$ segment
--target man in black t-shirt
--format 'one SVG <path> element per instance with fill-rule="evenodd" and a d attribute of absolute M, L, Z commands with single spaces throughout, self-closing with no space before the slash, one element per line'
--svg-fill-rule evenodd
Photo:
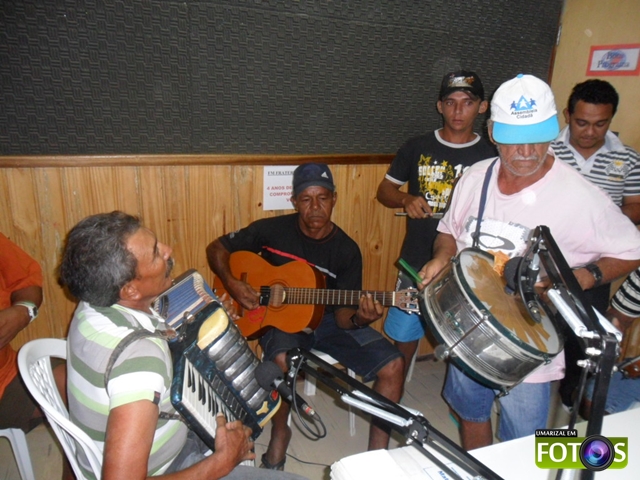
<path fill-rule="evenodd" d="M 488 105 L 484 98 L 484 91 L 480 78 L 472 71 L 459 71 L 446 74 L 442 81 L 437 108 L 444 120 L 444 128 L 411 139 L 400 148 L 378 188 L 377 199 L 384 205 L 391 208 L 404 208 L 407 215 L 406 233 L 400 256 L 417 271 L 430 259 L 438 222 L 432 215 L 444 212 L 455 181 L 466 169 L 477 161 L 497 156 L 492 145 L 473 131 L 474 122 L 477 116 L 487 110 Z M 405 375 L 417 348 L 419 339 L 425 335 L 424 321 L 419 315 L 405 312 L 393 306 L 388 312 L 384 328 L 387 335 L 392 338 L 405 357 Z M 416 287 L 416 283 L 401 271 L 396 286 L 397 290 Z M 401 192 L 400 188 L 409 181 L 408 192 Z"/>
<path fill-rule="evenodd" d="M 207 247 L 207 256 L 210 267 L 222 282 L 229 294 L 245 308 L 251 310 L 259 307 L 259 293 L 242 280 L 234 277 L 229 268 L 230 253 L 243 250 L 259 253 L 272 264 L 277 266 L 293 261 L 305 262 L 324 274 L 328 289 L 361 290 L 362 276 L 362 257 L 358 245 L 341 229 L 330 220 L 337 199 L 331 171 L 325 164 L 302 164 L 294 171 L 292 204 L 298 213 L 255 221 L 245 228 L 218 238 Z M 402 393 L 404 363 L 400 352 L 378 332 L 368 325 L 382 317 L 383 306 L 368 295 L 360 298 L 357 305 L 342 307 L 327 306 L 319 326 L 314 332 L 290 334 L 275 328 L 268 331 L 260 340 L 265 359 L 274 361 L 283 371 L 287 371 L 286 352 L 293 348 L 316 349 L 327 353 L 368 381 L 375 379 L 374 390 L 397 403 Z M 289 405 L 284 403 L 273 418 L 271 438 L 267 452 L 262 457 L 262 468 L 283 469 L 291 431 L 287 424 Z M 379 420 L 372 419 L 368 446 L 370 450 L 388 447 L 389 431 Z"/>

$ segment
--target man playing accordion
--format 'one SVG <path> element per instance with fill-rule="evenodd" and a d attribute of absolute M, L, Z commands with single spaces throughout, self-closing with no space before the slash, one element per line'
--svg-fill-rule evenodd
<path fill-rule="evenodd" d="M 218 416 L 214 452 L 206 457 L 208 449 L 175 414 L 170 398 L 170 390 L 173 377 L 171 354 L 166 340 L 155 336 L 145 336 L 128 345 L 119 355 L 105 383 L 105 372 L 113 351 L 123 338 L 137 330 L 145 330 L 151 333 L 165 329 L 164 320 L 151 307 L 152 301 L 172 284 L 171 273 L 173 263 L 171 247 L 159 242 L 154 233 L 141 225 L 137 218 L 120 211 L 90 216 L 78 223 L 69 233 L 60 268 L 60 281 L 79 302 L 70 326 L 68 341 L 68 395 L 71 420 L 89 435 L 104 454 L 102 479 L 137 479 L 161 475 L 168 478 L 196 478 L 219 479 L 298 479 L 302 477 L 276 472 L 266 472 L 237 464 L 255 457 L 249 429 L 239 421 L 227 422 L 223 416 Z M 87 478 L 93 477 L 87 465 Z"/>

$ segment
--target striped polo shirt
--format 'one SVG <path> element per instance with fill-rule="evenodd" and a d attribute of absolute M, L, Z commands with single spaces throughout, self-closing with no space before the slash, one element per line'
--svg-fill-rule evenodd
<path fill-rule="evenodd" d="M 170 401 L 170 390 L 173 373 L 170 352 L 166 341 L 158 338 L 141 338 L 125 348 L 114 365 L 105 390 L 105 369 L 112 352 L 122 339 L 134 330 L 144 329 L 153 332 L 164 327 L 162 318 L 115 304 L 110 307 L 94 307 L 85 302 L 80 302 L 71 323 L 68 339 L 68 395 L 71 420 L 92 438 L 102 452 L 110 409 L 141 400 L 148 400 L 158 404 L 161 411 L 175 413 Z M 158 475 L 163 473 L 180 451 L 186 441 L 187 427 L 181 421 L 158 419 L 148 464 L 148 475 Z M 89 478 L 93 478 L 85 459 L 79 459 Z"/>
<path fill-rule="evenodd" d="M 624 145 L 614 133 L 608 130 L 605 139 L 605 144 L 593 155 L 586 160 L 569 144 L 569 127 L 565 127 L 551 146 L 558 158 L 575 168 L 587 179 L 604 190 L 616 205 L 622 205 L 623 197 L 640 195 L 640 155 L 632 148 Z"/>

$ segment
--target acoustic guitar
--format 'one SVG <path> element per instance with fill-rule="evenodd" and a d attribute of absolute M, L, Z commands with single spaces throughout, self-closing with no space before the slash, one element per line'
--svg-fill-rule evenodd
<path fill-rule="evenodd" d="M 243 309 L 241 305 L 234 301 L 235 306 L 240 317 L 236 323 L 242 334 L 249 339 L 260 338 L 269 328 L 276 327 L 285 332 L 294 333 L 314 330 L 318 325 L 323 315 L 325 305 L 342 305 L 347 306 L 358 305 L 360 296 L 369 294 L 384 306 L 395 306 L 410 312 L 419 312 L 417 293 L 414 289 L 391 292 L 383 292 L 363 290 L 339 290 L 325 289 L 325 280 L 322 274 L 308 264 L 298 261 L 293 261 L 280 266 L 273 266 L 257 254 L 246 251 L 238 251 L 230 255 L 230 270 L 235 277 L 247 283 L 260 293 L 259 307 L 253 310 Z M 217 276 L 213 284 L 217 295 L 221 296 L 226 290 Z"/>

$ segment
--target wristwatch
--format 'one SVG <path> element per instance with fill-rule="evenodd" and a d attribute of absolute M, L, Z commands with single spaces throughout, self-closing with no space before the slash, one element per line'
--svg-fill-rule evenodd
<path fill-rule="evenodd" d="M 22 306 L 27 308 L 30 319 L 30 324 L 38 315 L 38 307 L 33 303 L 26 301 L 20 301 L 15 303 L 11 306 Z"/>
<path fill-rule="evenodd" d="M 585 266 L 585 267 L 593 276 L 595 280 L 595 282 L 592 288 L 595 288 L 601 285 L 603 279 L 603 275 L 600 269 L 595 263 L 592 263 Z"/>
<path fill-rule="evenodd" d="M 366 325 L 359 325 L 356 321 L 356 313 L 355 313 L 351 316 L 350 320 L 353 326 L 357 329 L 361 329 L 366 327 Z"/>

